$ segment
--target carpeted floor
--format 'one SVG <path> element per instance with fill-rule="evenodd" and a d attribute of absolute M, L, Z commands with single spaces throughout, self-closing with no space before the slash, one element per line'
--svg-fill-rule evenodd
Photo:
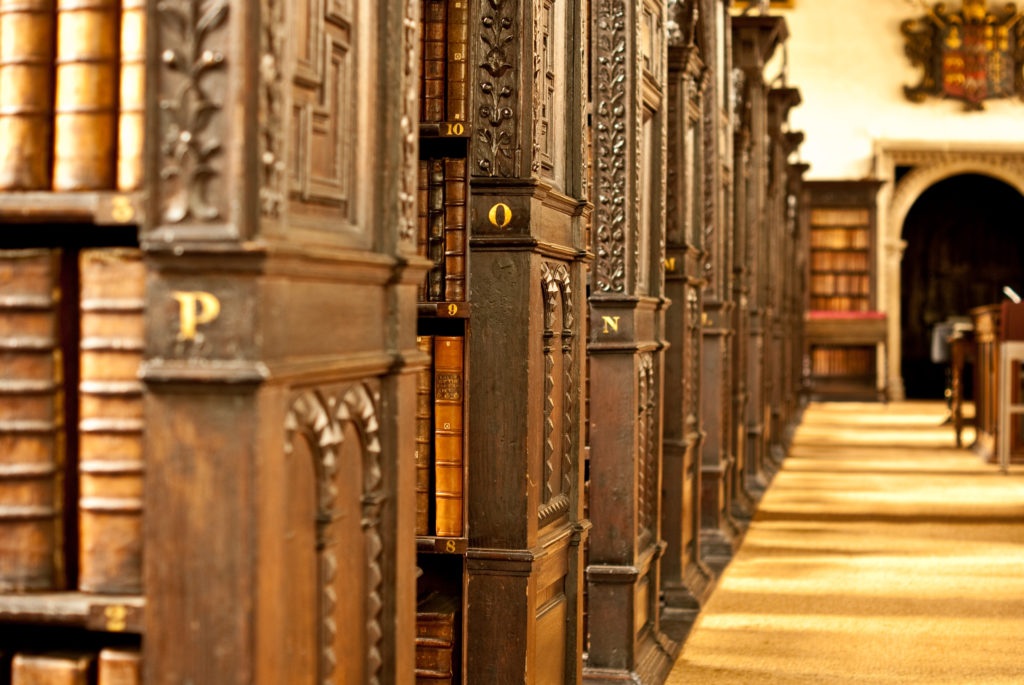
<path fill-rule="evenodd" d="M 686 643 L 667 684 L 898 683 L 1024 684 L 1024 467 L 1013 467 L 1006 476 L 967 450 L 955 450 L 952 428 L 940 425 L 945 410 L 942 403 L 907 402 L 890 404 L 826 403 L 809 406 L 785 464 L 770 487 L 738 553 L 728 567 Z"/>

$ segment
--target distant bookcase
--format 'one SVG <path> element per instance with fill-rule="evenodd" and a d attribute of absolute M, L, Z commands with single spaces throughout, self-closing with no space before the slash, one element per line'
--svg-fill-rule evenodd
<path fill-rule="evenodd" d="M 830 398 L 873 399 L 884 395 L 883 383 L 879 373 L 878 350 L 885 340 L 885 317 L 877 312 L 876 273 L 876 194 L 880 184 L 875 181 L 811 181 L 806 184 L 808 195 L 806 215 L 809 234 L 807 329 L 805 370 L 808 389 L 812 395 Z"/>

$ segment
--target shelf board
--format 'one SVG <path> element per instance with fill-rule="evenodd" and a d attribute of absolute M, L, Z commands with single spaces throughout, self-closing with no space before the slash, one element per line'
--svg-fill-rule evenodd
<path fill-rule="evenodd" d="M 472 133 L 472 128 L 470 124 L 466 122 L 454 121 L 452 122 L 421 122 L 419 125 L 419 131 L 420 137 L 435 138 L 469 138 Z"/>
<path fill-rule="evenodd" d="M 79 627 L 97 631 L 135 633 L 142 634 L 145 598 L 135 595 L 99 595 L 76 592 L 48 592 L 39 593 L 0 594 L 0 623 L 28 623 L 40 625 Z"/>
<path fill-rule="evenodd" d="M 420 302 L 418 305 L 418 315 L 425 317 L 448 318 L 469 318 L 471 309 L 469 302 Z"/>
<path fill-rule="evenodd" d="M 466 553 L 468 546 L 468 539 L 464 537 L 417 536 L 417 552 L 422 553 L 451 554 L 462 555 Z"/>
<path fill-rule="evenodd" d="M 136 192 L 126 193 L 111 191 L 57 192 L 45 191 L 26 191 L 22 192 L 0 192 L 0 221 L 22 223 L 64 222 L 75 223 L 90 223 L 98 225 L 129 225 L 141 223 L 141 194 Z"/>

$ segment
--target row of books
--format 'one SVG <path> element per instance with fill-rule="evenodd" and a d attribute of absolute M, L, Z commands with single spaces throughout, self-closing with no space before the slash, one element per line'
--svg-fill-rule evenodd
<path fill-rule="evenodd" d="M 812 251 L 810 255 L 811 269 L 815 271 L 834 271 L 865 272 L 870 269 L 869 256 L 867 251 L 845 252 L 834 252 Z"/>
<path fill-rule="evenodd" d="M 870 297 L 866 295 L 853 296 L 849 295 L 843 295 L 841 296 L 814 296 L 810 297 L 810 309 L 820 311 L 855 312 L 864 312 L 869 311 L 869 305 Z"/>
<path fill-rule="evenodd" d="M 466 248 L 467 160 L 463 156 L 419 160 L 418 224 L 418 252 L 434 262 L 425 280 L 420 299 L 424 301 L 460 302 L 466 300 Z"/>
<path fill-rule="evenodd" d="M 455 537 L 463 536 L 464 394 L 464 338 L 460 336 L 417 336 L 417 347 L 431 357 L 431 364 L 417 376 L 416 441 L 416 534 Z"/>
<path fill-rule="evenodd" d="M 810 234 L 810 248 L 845 249 L 865 249 L 870 247 L 870 238 L 866 227 L 842 227 L 840 228 L 812 228 Z"/>
<path fill-rule="evenodd" d="M 96 653 L 80 652 L 18 653 L 4 661 L 0 675 L 0 681 L 12 685 L 138 685 L 142 682 L 141 671 L 141 656 L 139 650 L 126 648 L 106 648 Z"/>
<path fill-rule="evenodd" d="M 455 647 L 458 623 L 456 615 L 458 611 L 458 601 L 453 597 L 434 591 L 418 603 L 416 621 L 416 685 L 450 685 L 453 681 L 453 673 L 458 670 L 458 652 Z"/>
<path fill-rule="evenodd" d="M 0 4 L 0 161 L 0 190 L 137 190 L 141 182 L 145 76 L 145 0 L 24 0 Z"/>
<path fill-rule="evenodd" d="M 421 27 L 421 122 L 466 122 L 468 113 L 468 51 L 469 15 L 468 0 L 422 0 Z"/>
<path fill-rule="evenodd" d="M 143 386 L 137 375 L 143 354 L 145 270 L 139 249 L 105 248 L 65 254 L 56 249 L 0 250 L 0 542 L 0 591 L 58 590 L 67 586 L 64 532 L 77 530 L 78 590 L 99 593 L 137 593 L 141 591 L 141 558 Z M 63 512 L 65 500 L 78 501 L 75 512 Z M 76 385 L 69 373 L 79 376 Z"/>
<path fill-rule="evenodd" d="M 835 295 L 870 295 L 870 277 L 865 274 L 858 275 L 854 274 L 838 273 L 840 274 L 812 274 L 810 286 L 812 295 L 830 296 Z"/>
<path fill-rule="evenodd" d="M 817 376 L 860 376 L 874 374 L 875 370 L 876 353 L 874 347 L 860 346 L 850 346 L 846 347 L 813 347 L 811 354 L 812 373 Z"/>

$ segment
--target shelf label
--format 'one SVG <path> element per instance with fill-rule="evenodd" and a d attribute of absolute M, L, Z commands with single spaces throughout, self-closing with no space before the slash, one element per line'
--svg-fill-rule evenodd
<path fill-rule="evenodd" d="M 202 291 L 173 291 L 172 296 L 179 302 L 179 313 L 180 323 L 178 341 L 191 341 L 196 339 L 198 326 L 209 323 L 216 319 L 220 315 L 221 305 L 219 299 L 211 293 Z"/>
<path fill-rule="evenodd" d="M 465 125 L 461 122 L 442 122 L 439 126 L 440 135 L 452 137 L 460 137 L 465 135 L 466 131 Z"/>
<path fill-rule="evenodd" d="M 459 311 L 459 307 L 456 303 L 451 303 L 446 306 L 443 310 L 448 316 L 453 317 L 457 315 Z"/>
<path fill-rule="evenodd" d="M 116 195 L 111 200 L 111 206 L 110 213 L 111 217 L 115 222 L 122 223 L 129 223 L 135 218 L 135 211 L 130 198 L 124 195 Z"/>
<path fill-rule="evenodd" d="M 607 334 L 619 331 L 619 326 L 620 316 L 602 316 L 603 326 L 602 333 Z"/>
<path fill-rule="evenodd" d="M 665 259 L 665 267 L 667 272 L 672 273 L 676 272 L 676 257 L 670 257 Z"/>
<path fill-rule="evenodd" d="M 504 229 L 509 225 L 512 219 L 512 210 L 506 203 L 497 203 L 490 208 L 488 215 L 490 223 L 496 227 Z"/>
<path fill-rule="evenodd" d="M 104 608 L 104 615 L 106 622 L 106 630 L 113 632 L 122 632 L 126 629 L 128 609 L 122 605 L 109 605 Z"/>

